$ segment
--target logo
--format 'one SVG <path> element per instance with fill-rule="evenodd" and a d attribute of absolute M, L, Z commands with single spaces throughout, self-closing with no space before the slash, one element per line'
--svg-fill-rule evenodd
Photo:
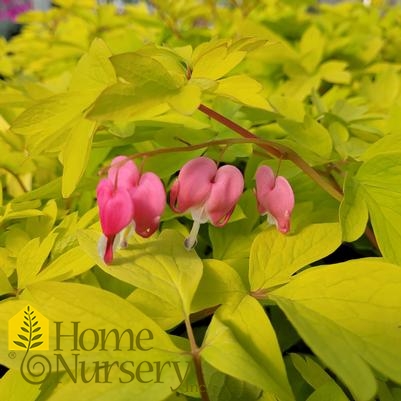
<path fill-rule="evenodd" d="M 36 310 L 29 305 L 27 307 L 19 312 L 10 319 L 8 323 L 8 346 L 9 350 L 25 350 L 27 354 L 31 349 L 42 350 L 49 350 L 49 322 L 47 318 L 43 316 L 40 312 Z"/>
<path fill-rule="evenodd" d="M 173 392 L 181 385 L 187 377 L 191 366 L 189 360 L 159 360 L 157 351 L 155 358 L 153 344 L 154 336 L 152 331 L 146 328 L 135 330 L 128 328 L 123 329 L 109 328 L 92 328 L 79 321 L 66 322 L 62 321 L 53 321 L 49 324 L 49 320 L 29 304 L 8 321 L 8 339 L 9 357 L 13 359 L 17 357 L 18 351 L 22 357 L 20 368 L 20 372 L 25 381 L 31 384 L 43 384 L 53 371 L 58 382 L 62 375 L 66 375 L 75 383 L 79 382 L 110 383 L 114 381 L 122 384 L 137 381 L 141 383 L 166 383 L 163 377 L 175 377 L 176 387 L 170 387 Z M 118 357 L 114 360 L 109 360 L 111 353 Z"/>
<path fill-rule="evenodd" d="M 12 359 L 16 355 L 14 351 L 25 351 L 20 367 L 20 372 L 23 378 L 28 382 L 32 384 L 39 384 L 34 378 L 38 376 L 35 369 L 31 369 L 31 363 L 38 368 L 45 368 L 42 359 L 48 362 L 48 359 L 42 355 L 33 355 L 27 359 L 30 350 L 45 351 L 49 350 L 49 320 L 38 311 L 28 304 L 27 306 L 11 318 L 8 323 L 8 347 L 11 351 L 9 355 Z M 50 370 L 48 368 L 45 377 Z"/>

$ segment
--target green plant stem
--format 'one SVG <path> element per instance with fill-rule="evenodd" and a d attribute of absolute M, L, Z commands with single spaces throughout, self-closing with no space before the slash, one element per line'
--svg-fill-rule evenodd
<path fill-rule="evenodd" d="M 204 377 L 201 364 L 200 350 L 197 345 L 189 318 L 185 318 L 185 324 L 188 337 L 191 349 L 191 354 L 193 359 L 195 370 L 196 375 L 199 388 L 199 392 L 201 396 L 202 401 L 211 401 L 208 395 Z"/>
<path fill-rule="evenodd" d="M 261 139 L 243 127 L 237 124 L 231 120 L 219 113 L 202 104 L 200 104 L 198 108 L 199 110 L 207 115 L 211 118 L 219 122 L 224 125 L 228 128 L 246 138 L 255 140 L 256 139 Z M 259 145 L 264 149 L 270 154 L 278 158 L 286 158 L 284 152 L 288 149 L 269 141 L 265 140 L 263 144 Z"/>
<path fill-rule="evenodd" d="M 323 189 L 335 199 L 341 202 L 343 198 L 343 193 L 340 188 L 337 187 L 336 183 L 332 183 L 321 175 L 314 169 L 293 150 L 285 146 L 268 141 L 255 141 L 256 144 L 265 150 L 270 154 L 280 159 L 286 159 L 291 161 L 297 166 Z M 224 125 L 228 128 L 242 136 L 242 137 L 255 140 L 260 138 L 241 126 L 217 112 L 202 104 L 200 104 L 198 109 L 205 114 Z M 364 233 L 372 245 L 375 249 L 379 250 L 378 244 L 373 231 L 367 226 Z"/>
<path fill-rule="evenodd" d="M 192 145 L 163 148 L 159 148 L 151 151 L 143 152 L 139 152 L 130 156 L 129 159 L 145 158 L 159 155 L 177 152 L 186 152 L 206 148 L 213 146 L 241 144 L 244 143 L 252 143 L 257 145 L 271 155 L 277 158 L 290 160 L 296 165 L 325 191 L 338 201 L 341 202 L 343 198 L 343 193 L 336 183 L 330 181 L 324 177 L 312 167 L 293 150 L 283 145 L 272 142 L 256 136 L 246 129 L 242 127 L 226 117 L 202 104 L 201 103 L 199 110 L 242 136 L 244 138 L 232 138 L 209 141 Z M 377 242 L 373 231 L 368 226 L 365 231 L 366 236 L 374 248 L 379 250 Z M 99 175 L 105 175 L 110 167 L 109 165 L 99 171 Z M 113 165 L 116 167 L 125 163 L 125 161 Z"/>
<path fill-rule="evenodd" d="M 191 314 L 190 317 L 190 323 L 195 323 L 204 319 L 205 318 L 210 316 L 213 315 L 220 306 L 221 305 L 216 305 L 216 306 L 208 308 L 202 310 Z"/>
<path fill-rule="evenodd" d="M 377 241 L 377 240 L 373 231 L 368 225 L 365 230 L 365 235 L 367 239 L 368 239 L 372 246 L 376 249 L 380 251 Z"/>
<path fill-rule="evenodd" d="M 253 143 L 259 146 L 272 155 L 278 158 L 291 160 L 307 174 L 318 184 L 335 198 L 340 201 L 342 200 L 342 194 L 327 180 L 311 167 L 301 158 L 294 152 L 290 149 L 281 145 L 274 144 L 273 142 L 257 137 L 241 127 L 237 126 L 249 134 L 250 136 L 241 134 L 245 138 L 232 138 L 210 141 L 192 145 L 184 146 L 161 148 L 150 151 L 137 153 L 130 156 L 129 158 L 132 159 L 148 157 L 177 152 L 185 152 L 221 145 L 230 145 L 248 143 Z M 100 170 L 99 175 L 104 175 L 110 167 L 110 165 Z M 125 163 L 125 161 L 122 161 L 113 165 L 116 167 Z"/>
<path fill-rule="evenodd" d="M 332 183 L 322 176 L 295 152 L 291 149 L 283 145 L 276 144 L 269 141 L 264 141 L 264 143 L 258 143 L 256 144 L 268 152 L 268 153 L 277 158 L 290 160 L 329 194 L 338 201 L 342 201 L 343 194 L 334 187 Z M 207 115 L 211 118 L 219 122 L 240 135 L 245 138 L 252 139 L 261 139 L 243 127 L 239 125 L 217 112 L 202 104 L 200 104 L 198 108 L 199 110 Z"/>
<path fill-rule="evenodd" d="M 244 139 L 238 138 L 233 138 L 209 141 L 193 145 L 155 149 L 155 150 L 133 154 L 130 159 L 149 157 L 164 154 L 178 152 L 186 152 L 219 145 L 230 145 L 246 143 L 254 143 L 271 155 L 277 158 L 290 160 L 309 176 L 313 180 L 336 200 L 341 201 L 343 197 L 342 192 L 336 188 L 334 184 L 321 175 L 296 153 L 291 149 L 283 145 L 272 142 L 256 136 L 246 129 L 206 106 L 201 104 L 198 109 L 212 118 L 241 135 Z M 109 166 L 100 170 L 99 174 L 102 175 L 108 171 Z M 123 165 L 125 161 L 115 164 L 117 168 L 119 164 Z"/>
<path fill-rule="evenodd" d="M 22 181 L 20 177 L 12 171 L 6 167 L 2 166 L 0 168 L 7 172 L 8 173 L 13 176 L 18 183 L 21 188 L 25 193 L 29 191 L 28 190 L 25 185 Z"/>
<path fill-rule="evenodd" d="M 192 145 L 172 147 L 164 148 L 160 148 L 149 151 L 143 152 L 139 152 L 129 156 L 129 159 L 135 160 L 134 159 L 151 157 L 163 154 L 185 152 L 216 146 L 225 145 L 231 145 L 248 143 L 263 144 L 268 142 L 263 139 L 259 138 L 226 138 L 228 139 L 214 140 L 200 143 Z M 106 166 L 99 171 L 99 175 L 105 175 L 110 167 L 111 166 Z M 119 167 L 127 161 L 123 161 L 114 164 L 115 167 Z M 264 154 L 267 156 L 269 154 Z M 179 141 L 183 142 L 182 140 Z"/>
<path fill-rule="evenodd" d="M 312 101 L 316 108 L 319 114 L 319 117 L 323 116 L 327 111 L 323 103 L 316 90 L 317 89 L 313 89 L 311 95 Z"/>

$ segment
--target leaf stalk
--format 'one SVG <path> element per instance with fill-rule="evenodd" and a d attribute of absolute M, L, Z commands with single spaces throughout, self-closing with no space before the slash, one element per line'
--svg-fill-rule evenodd
<path fill-rule="evenodd" d="M 191 324 L 189 318 L 185 318 L 185 324 L 188 337 L 191 349 L 191 353 L 193 360 L 196 375 L 199 388 L 199 391 L 202 401 L 210 401 L 210 399 L 207 390 L 202 368 L 202 364 L 201 360 L 200 351 L 201 350 L 198 346 L 196 342 Z"/>

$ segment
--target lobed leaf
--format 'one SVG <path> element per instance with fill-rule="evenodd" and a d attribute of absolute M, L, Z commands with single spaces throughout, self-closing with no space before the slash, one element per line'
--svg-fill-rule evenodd
<path fill-rule="evenodd" d="M 62 178 L 62 194 L 64 198 L 68 198 L 75 189 L 83 175 L 88 163 L 92 142 L 97 126 L 96 122 L 81 118 L 73 126 L 70 131 L 64 147 L 61 153 L 62 162 L 64 167 Z"/>
<path fill-rule="evenodd" d="M 399 329 L 399 318 L 401 311 L 401 271 L 399 267 L 385 262 L 381 259 L 366 258 L 333 265 L 323 266 L 309 269 L 297 275 L 287 284 L 271 292 L 269 298 L 275 301 L 284 312 L 304 340 L 313 351 L 347 386 L 356 398 L 363 401 L 371 399 L 377 390 L 375 378 L 371 367 L 398 383 L 401 383 L 401 367 L 398 362 L 401 357 L 401 333 Z"/>
<path fill-rule="evenodd" d="M 366 203 L 373 228 L 380 249 L 385 258 L 394 263 L 401 264 L 401 249 L 398 245 L 401 240 L 401 188 L 399 184 L 399 177 L 401 174 L 401 153 L 391 153 L 389 154 L 379 154 L 366 161 L 359 169 L 355 177 L 361 191 L 363 199 Z"/>
<path fill-rule="evenodd" d="M 306 227 L 301 231 L 292 235 L 284 235 L 278 231 L 273 227 L 259 234 L 255 239 L 252 245 L 250 256 L 249 279 L 252 291 L 271 288 L 288 282 L 293 274 L 302 268 L 313 262 L 317 261 L 333 252 L 341 243 L 341 231 L 338 223 L 324 223 L 320 224 L 312 224 Z"/>
<path fill-rule="evenodd" d="M 121 280 L 155 295 L 174 308 L 180 316 L 182 320 L 190 314 L 192 300 L 202 275 L 202 262 L 194 251 L 187 251 L 183 245 L 184 237 L 174 230 L 164 230 L 157 239 L 134 244 L 126 249 L 118 251 L 111 265 L 106 265 L 98 255 L 96 242 L 100 234 L 92 231 L 83 231 L 79 233 L 78 238 L 81 246 L 93 259 L 103 271 Z"/>
<path fill-rule="evenodd" d="M 222 306 L 214 316 L 209 326 L 202 346 L 201 357 L 218 370 L 234 377 L 252 384 L 262 389 L 269 395 L 274 396 L 283 401 L 294 400 L 285 369 L 278 343 L 273 329 L 263 309 L 255 299 L 248 295 L 234 305 Z"/>

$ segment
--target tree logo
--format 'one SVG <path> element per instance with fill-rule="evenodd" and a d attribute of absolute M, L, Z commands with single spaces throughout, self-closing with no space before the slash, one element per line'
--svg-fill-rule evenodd
<path fill-rule="evenodd" d="M 49 320 L 28 304 L 25 309 L 23 309 L 11 318 L 8 323 L 8 346 L 9 350 L 15 350 L 29 352 L 29 350 L 49 350 Z"/>
<path fill-rule="evenodd" d="M 36 310 L 29 305 L 27 306 L 11 318 L 8 323 L 8 346 L 11 353 L 15 355 L 14 350 L 21 351 L 25 351 L 20 366 L 20 372 L 23 378 L 28 382 L 32 384 L 40 384 L 47 378 L 51 371 L 50 360 L 45 356 L 34 352 L 42 350 L 49 350 L 49 320 Z M 31 350 L 33 350 L 33 354 L 28 356 Z"/>

